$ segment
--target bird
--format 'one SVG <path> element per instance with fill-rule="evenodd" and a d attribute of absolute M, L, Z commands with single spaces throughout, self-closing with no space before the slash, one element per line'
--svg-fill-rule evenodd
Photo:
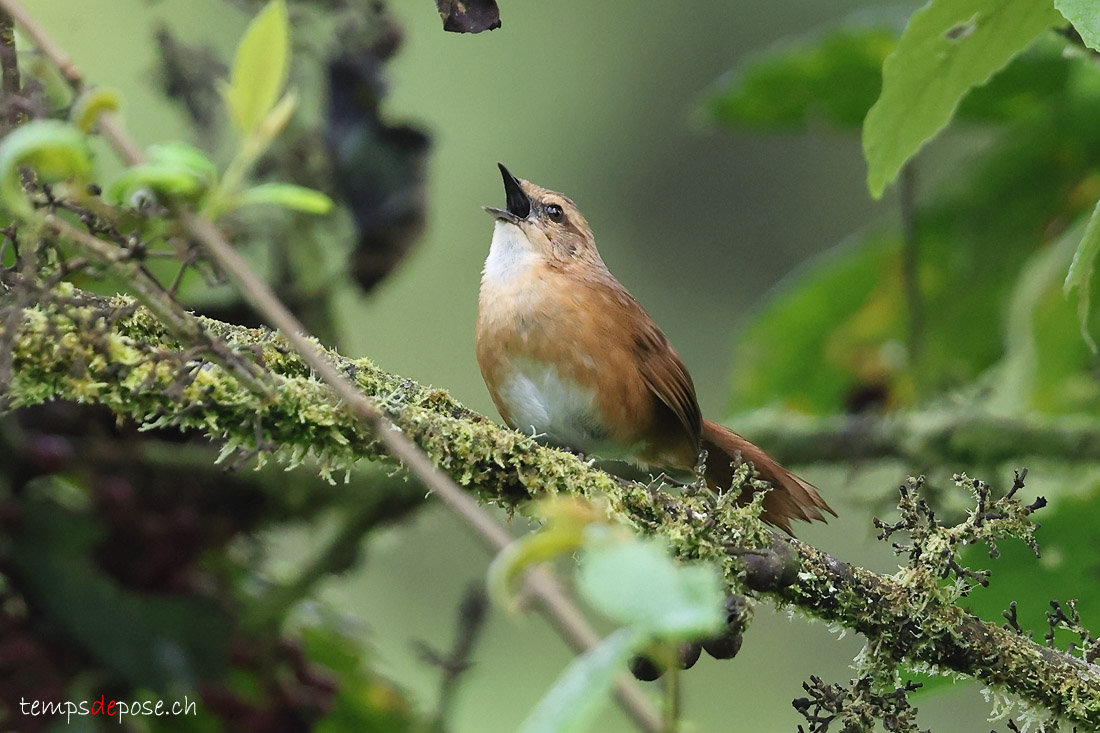
<path fill-rule="evenodd" d="M 737 460 L 747 461 L 772 488 L 763 497 L 763 520 L 792 535 L 791 520 L 824 521 L 823 511 L 837 516 L 814 486 L 784 468 L 759 447 L 725 426 L 702 418 L 693 381 L 683 361 L 651 316 L 611 273 L 598 252 L 592 230 L 572 199 L 515 176 L 498 162 L 506 194 L 506 208 L 482 207 L 495 218 L 492 240 L 481 276 L 476 333 L 476 357 L 490 396 L 506 424 L 557 447 L 663 471 L 692 471 L 706 450 L 704 481 L 713 490 L 729 488 Z"/>

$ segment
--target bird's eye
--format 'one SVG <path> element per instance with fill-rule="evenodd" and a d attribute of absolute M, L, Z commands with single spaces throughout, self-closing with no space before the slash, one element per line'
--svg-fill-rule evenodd
<path fill-rule="evenodd" d="M 545 209 L 548 216 L 553 222 L 560 222 L 564 217 L 564 213 L 562 207 L 556 204 L 548 204 Z"/>

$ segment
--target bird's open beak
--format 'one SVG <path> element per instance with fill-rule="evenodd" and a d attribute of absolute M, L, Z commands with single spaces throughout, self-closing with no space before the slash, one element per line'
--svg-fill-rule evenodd
<path fill-rule="evenodd" d="M 531 212 L 531 201 L 522 188 L 518 179 L 510 173 L 503 164 L 497 163 L 502 175 L 506 193 L 507 211 L 492 207 L 483 207 L 486 211 L 495 217 L 515 224 L 529 216 Z"/>

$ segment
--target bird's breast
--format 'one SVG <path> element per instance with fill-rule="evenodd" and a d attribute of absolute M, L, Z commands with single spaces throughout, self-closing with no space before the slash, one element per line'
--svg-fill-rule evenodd
<path fill-rule="evenodd" d="M 510 425 L 519 430 L 539 435 L 554 444 L 614 458 L 621 453 L 629 453 L 629 447 L 617 445 L 605 423 L 595 386 L 579 383 L 560 370 L 558 364 L 521 357 L 508 359 L 496 381 L 494 397 Z"/>
<path fill-rule="evenodd" d="M 579 287 L 568 275 L 536 262 L 521 270 L 510 269 L 507 278 L 482 278 L 477 335 L 477 358 L 490 393 L 504 421 L 517 430 L 538 435 L 554 444 L 610 458 L 627 458 L 638 452 L 652 400 L 629 353 L 627 334 L 602 302 L 592 300 L 590 289 Z"/>

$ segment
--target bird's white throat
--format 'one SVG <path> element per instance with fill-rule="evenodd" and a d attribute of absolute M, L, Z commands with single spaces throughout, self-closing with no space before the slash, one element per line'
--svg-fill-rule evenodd
<path fill-rule="evenodd" d="M 506 286 L 518 279 L 524 279 L 541 261 L 541 256 L 534 250 L 519 226 L 502 220 L 496 220 L 490 250 L 484 265 L 482 280 L 483 284 L 495 286 Z"/>

